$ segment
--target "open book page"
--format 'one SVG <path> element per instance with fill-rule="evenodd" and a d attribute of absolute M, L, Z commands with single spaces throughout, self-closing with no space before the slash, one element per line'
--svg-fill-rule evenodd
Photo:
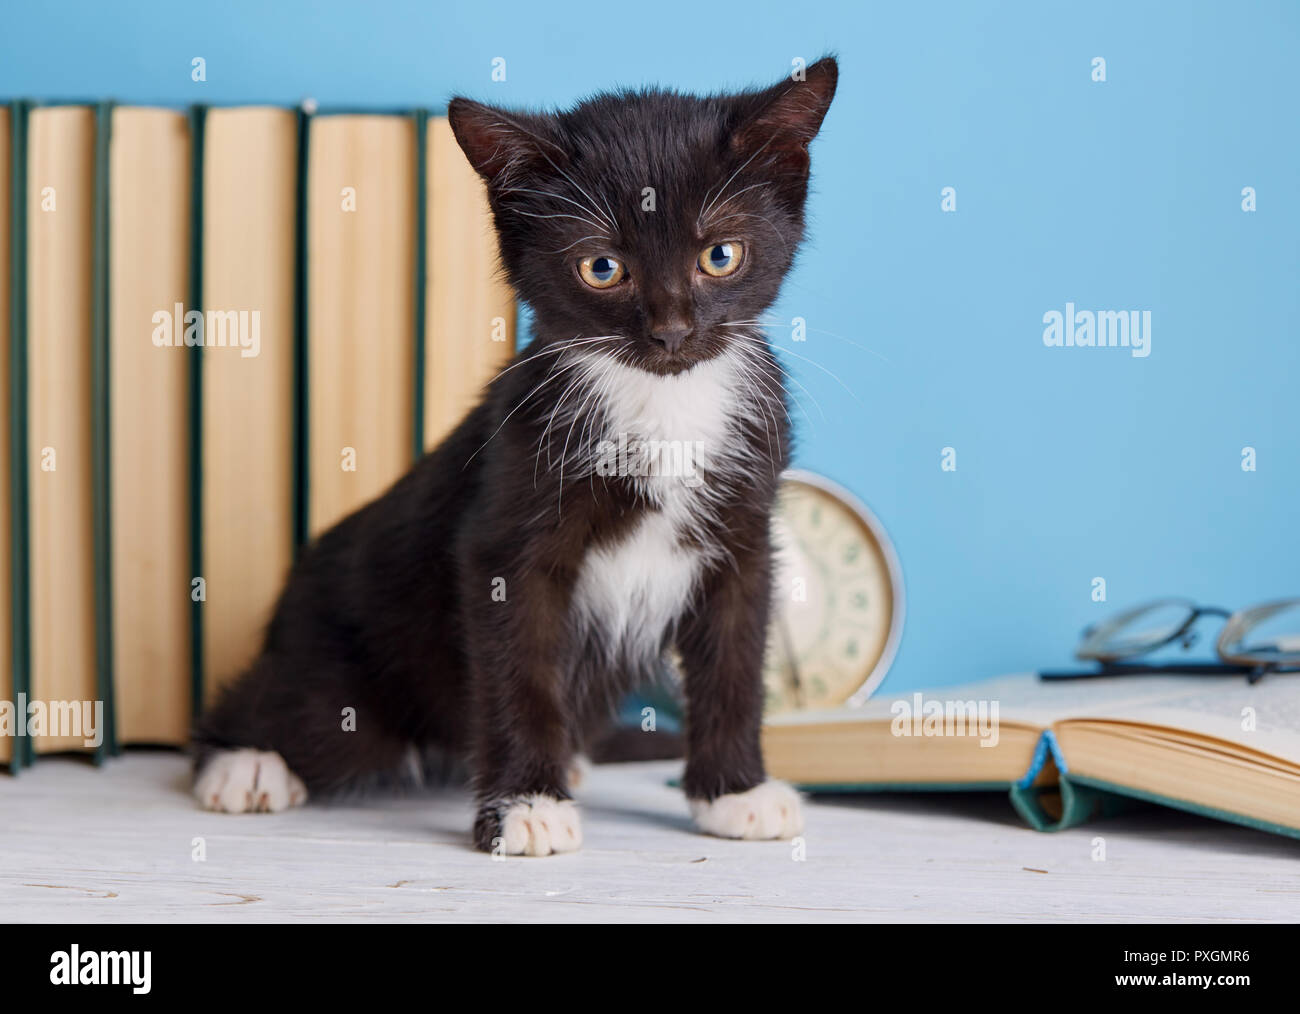
<path fill-rule="evenodd" d="M 1181 676 L 1117 677 L 1043 681 L 1034 673 L 1019 673 L 963 684 L 920 691 L 879 692 L 858 708 L 784 714 L 771 717 L 768 724 L 789 724 L 891 720 L 901 713 L 909 716 L 917 710 L 917 694 L 923 708 L 962 702 L 969 714 L 983 704 L 991 715 L 995 704 L 997 719 L 1045 729 L 1064 718 L 1125 715 L 1152 702 L 1203 690 L 1206 677 Z"/>
<path fill-rule="evenodd" d="M 1097 705 L 1071 715 L 1075 718 L 1121 719 L 1193 732 L 1231 742 L 1300 764 L 1300 674 L 1273 674 L 1252 685 L 1242 677 L 1197 677 L 1178 691 L 1131 706 L 1119 708 Z"/>
<path fill-rule="evenodd" d="M 1044 680 L 1033 673 L 1007 678 L 1001 706 L 1001 716 L 1048 726 L 1058 721 L 1074 718 L 1107 717 L 1127 718 L 1163 700 L 1204 691 L 1212 677 L 1174 674 L 1167 675 L 1096 677 L 1061 680 Z M 1244 683 L 1244 677 L 1234 677 L 1238 681 Z"/>

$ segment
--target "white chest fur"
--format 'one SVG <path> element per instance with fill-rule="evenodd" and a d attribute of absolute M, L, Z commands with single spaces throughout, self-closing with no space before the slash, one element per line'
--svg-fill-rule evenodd
<path fill-rule="evenodd" d="M 593 383 L 600 384 L 606 427 L 596 453 L 603 453 L 604 475 L 618 474 L 633 480 L 653 506 L 619 542 L 588 549 L 583 559 L 573 601 L 576 620 L 591 627 L 612 655 L 645 658 L 658 649 L 664 633 L 684 609 L 711 552 L 686 543 L 684 537 L 709 516 L 720 490 L 718 480 L 736 465 L 740 450 L 734 421 L 741 406 L 737 393 L 737 363 L 725 354 L 678 375 L 663 377 L 607 360 L 593 359 L 590 368 Z"/>

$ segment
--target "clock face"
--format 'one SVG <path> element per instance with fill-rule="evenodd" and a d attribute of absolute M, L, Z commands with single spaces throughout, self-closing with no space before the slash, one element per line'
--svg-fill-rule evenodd
<path fill-rule="evenodd" d="M 850 494 L 809 473 L 791 472 L 784 478 L 773 528 L 776 552 L 773 612 L 764 670 L 766 713 L 833 708 L 849 702 L 859 704 L 883 677 L 898 641 L 902 619 L 902 582 L 893 549 L 878 522 Z"/>

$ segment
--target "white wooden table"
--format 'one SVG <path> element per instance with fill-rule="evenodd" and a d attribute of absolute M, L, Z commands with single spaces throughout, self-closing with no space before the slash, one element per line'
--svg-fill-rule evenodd
<path fill-rule="evenodd" d="M 1160 809 L 1052 835 L 1024 829 L 1003 795 L 821 797 L 810 804 L 803 862 L 790 843 L 730 842 L 693 834 L 681 792 L 664 785 L 680 765 L 661 763 L 596 767 L 579 797 L 584 813 L 585 850 L 573 855 L 496 860 L 469 849 L 470 802 L 460 790 L 315 807 L 274 815 L 224 815 L 199 811 L 188 796 L 188 763 L 177 753 L 133 752 L 97 770 L 79 759 L 46 758 L 17 778 L 0 775 L 0 921 L 636 921 L 740 921 L 1295 920 L 1300 918 L 1300 842 Z M 1105 838 L 1106 861 L 1093 860 L 1097 836 Z M 205 861 L 194 861 L 197 837 L 207 852 Z"/>

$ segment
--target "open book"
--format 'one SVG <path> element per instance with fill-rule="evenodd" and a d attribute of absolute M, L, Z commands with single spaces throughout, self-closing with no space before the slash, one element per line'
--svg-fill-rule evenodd
<path fill-rule="evenodd" d="M 1032 672 L 921 693 L 879 696 L 854 709 L 772 716 L 763 727 L 763 749 L 769 772 L 811 791 L 1010 789 L 1013 805 L 1030 824 L 1041 830 L 1059 830 L 1120 807 L 1123 797 L 1145 800 L 1300 838 L 1300 675 L 1272 675 L 1251 686 L 1240 676 L 1144 676 L 1045 681 Z"/>

